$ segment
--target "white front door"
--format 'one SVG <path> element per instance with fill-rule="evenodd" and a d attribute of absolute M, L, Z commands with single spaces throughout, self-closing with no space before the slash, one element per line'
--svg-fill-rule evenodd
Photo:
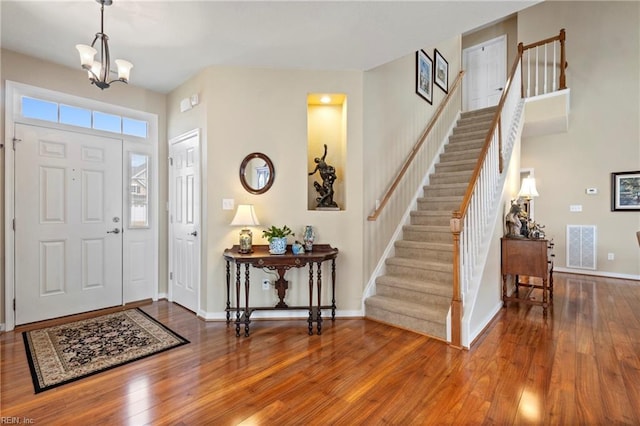
<path fill-rule="evenodd" d="M 122 304 L 122 140 L 16 123 L 15 171 L 15 324 L 23 324 Z"/>
<path fill-rule="evenodd" d="M 169 299 L 197 313 L 200 276 L 200 158 L 200 141 L 199 132 L 195 131 L 170 140 L 169 145 L 170 168 L 169 177 L 170 238 L 169 244 L 170 268 L 169 272 L 170 288 Z"/>
<path fill-rule="evenodd" d="M 469 111 L 497 105 L 499 101 L 506 82 L 506 36 L 502 36 L 463 50 L 463 67 L 465 71 L 465 76 L 463 88 L 463 110 Z"/>

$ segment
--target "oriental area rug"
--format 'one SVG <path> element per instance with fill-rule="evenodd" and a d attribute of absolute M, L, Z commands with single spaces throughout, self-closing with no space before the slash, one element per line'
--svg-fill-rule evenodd
<path fill-rule="evenodd" d="M 35 330 L 22 332 L 35 392 L 38 393 L 119 366 L 189 343 L 188 341 L 151 317 L 140 309 L 128 310 Z"/>

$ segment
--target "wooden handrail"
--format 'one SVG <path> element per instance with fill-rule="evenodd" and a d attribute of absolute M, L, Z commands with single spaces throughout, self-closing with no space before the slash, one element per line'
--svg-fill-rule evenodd
<path fill-rule="evenodd" d="M 412 149 L 399 172 L 385 193 L 380 203 L 371 215 L 367 217 L 367 221 L 375 221 L 379 216 L 400 183 L 406 172 L 410 166 L 413 160 L 418 153 L 424 142 L 437 122 L 445 107 L 461 82 L 464 71 L 460 71 L 456 79 L 453 83 L 448 93 L 438 107 L 435 113 L 432 117 L 428 125 L 425 129 Z"/>
<path fill-rule="evenodd" d="M 564 41 L 566 36 L 566 34 L 565 29 L 561 29 L 559 35 L 551 37 L 548 38 L 543 40 L 525 45 L 523 45 L 523 50 L 527 50 L 533 48 L 557 41 Z"/>
<path fill-rule="evenodd" d="M 462 220 L 465 216 L 473 193 L 473 189 L 477 180 L 486 157 L 491 142 L 499 122 L 503 107 L 512 84 L 513 78 L 521 58 L 519 55 L 514 62 L 504 89 L 496 110 L 494 117 L 491 123 L 490 131 L 485 138 L 485 142 L 475 167 L 468 186 L 459 209 L 455 213 L 459 213 L 458 218 Z"/>

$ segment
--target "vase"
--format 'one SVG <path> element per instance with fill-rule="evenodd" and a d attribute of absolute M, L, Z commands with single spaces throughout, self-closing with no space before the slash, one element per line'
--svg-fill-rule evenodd
<path fill-rule="evenodd" d="M 304 232 L 303 233 L 303 237 L 304 247 L 305 251 L 312 251 L 315 237 L 314 231 L 312 226 L 305 226 Z"/>
<path fill-rule="evenodd" d="M 272 254 L 283 254 L 286 252 L 287 242 L 287 238 L 285 237 L 275 237 L 270 240 L 269 245 L 269 252 Z"/>

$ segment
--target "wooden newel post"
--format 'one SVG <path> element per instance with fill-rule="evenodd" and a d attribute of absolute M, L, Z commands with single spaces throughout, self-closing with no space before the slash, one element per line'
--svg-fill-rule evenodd
<path fill-rule="evenodd" d="M 559 86 L 559 90 L 567 89 L 566 82 L 566 77 L 565 70 L 567 67 L 565 47 L 566 33 L 564 28 L 560 30 L 559 38 L 560 46 L 561 53 L 560 51 L 561 58 L 560 56 L 560 69 Z"/>
<path fill-rule="evenodd" d="M 462 348 L 461 338 L 462 305 L 460 287 L 460 258 L 459 254 L 461 226 L 461 212 L 454 212 L 450 221 L 450 226 L 453 237 L 453 293 L 451 305 L 451 346 Z"/>

